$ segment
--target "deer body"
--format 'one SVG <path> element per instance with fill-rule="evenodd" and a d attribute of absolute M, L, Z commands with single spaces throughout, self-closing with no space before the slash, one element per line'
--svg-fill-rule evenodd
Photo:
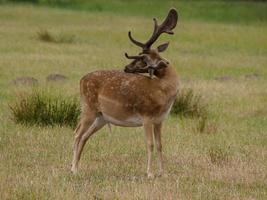
<path fill-rule="evenodd" d="M 176 96 L 178 88 L 178 78 L 175 71 L 173 71 L 161 78 L 150 79 L 149 77 L 138 74 L 125 73 L 120 71 L 95 71 L 83 77 L 80 84 L 82 101 L 83 107 L 93 107 L 92 111 L 96 114 L 101 114 L 104 118 L 106 122 L 116 125 L 129 127 L 142 126 L 144 118 L 148 118 L 154 123 L 160 123 L 167 115 Z M 174 69 L 168 68 L 168 71 Z M 156 90 L 150 88 L 158 88 Z"/>
<path fill-rule="evenodd" d="M 134 43 L 143 48 L 143 52 L 136 56 L 130 56 L 126 55 L 127 58 L 135 60 L 126 66 L 124 71 L 98 71 L 92 72 L 84 76 L 80 82 L 80 87 L 82 111 L 79 123 L 75 131 L 74 152 L 72 164 L 72 172 L 76 172 L 83 148 L 87 140 L 91 136 L 105 125 L 110 124 L 127 127 L 133 127 L 144 126 L 147 144 L 148 161 L 147 170 L 148 177 L 152 177 L 151 168 L 151 157 L 154 145 L 153 138 L 154 137 L 157 148 L 159 159 L 159 163 L 160 173 L 163 169 L 162 156 L 161 133 L 162 122 L 167 116 L 176 97 L 179 87 L 178 77 L 174 68 L 164 59 L 160 57 L 159 53 L 167 49 L 168 43 L 163 44 L 155 50 L 149 48 L 161 33 L 165 32 L 171 34 L 171 31 L 175 26 L 177 22 L 177 13 L 173 8 L 161 26 L 158 27 L 155 19 L 155 26 L 153 35 L 146 44 L 135 41 L 129 32 L 129 37 Z M 151 77 L 140 74 L 135 73 L 149 73 Z"/>

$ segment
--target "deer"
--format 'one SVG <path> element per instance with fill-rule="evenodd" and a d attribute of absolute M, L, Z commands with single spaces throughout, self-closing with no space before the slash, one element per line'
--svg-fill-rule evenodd
<path fill-rule="evenodd" d="M 130 56 L 125 52 L 126 58 L 131 60 L 130 64 L 126 65 L 123 70 L 100 70 L 89 73 L 80 79 L 80 85 L 81 111 L 80 119 L 76 128 L 73 149 L 73 157 L 71 171 L 77 173 L 79 160 L 84 147 L 89 138 L 107 124 L 111 125 L 126 127 L 144 127 L 147 153 L 147 169 L 146 171 L 148 179 L 154 177 L 151 169 L 153 148 L 155 143 L 158 157 L 159 175 L 163 175 L 163 162 L 161 136 L 163 120 L 168 116 L 179 90 L 179 79 L 175 69 L 166 59 L 159 54 L 167 49 L 169 42 L 163 43 L 153 50 L 151 47 L 162 33 L 170 34 L 174 34 L 172 30 L 176 27 L 178 19 L 178 14 L 176 9 L 172 8 L 163 22 L 159 26 L 156 18 L 154 18 L 154 30 L 152 36 L 144 43 L 140 42 L 133 38 L 129 30 L 128 35 L 130 41 L 142 49 L 138 55 L 134 56 Z"/>

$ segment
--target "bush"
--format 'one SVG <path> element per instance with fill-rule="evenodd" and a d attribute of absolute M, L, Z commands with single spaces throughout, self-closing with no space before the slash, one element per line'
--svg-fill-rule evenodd
<path fill-rule="evenodd" d="M 80 114 L 80 107 L 79 102 L 76 98 L 70 97 L 65 97 L 58 95 L 52 95 L 46 91 L 42 91 L 34 90 L 31 94 L 23 95 L 18 95 L 17 100 L 13 104 L 9 105 L 12 113 L 12 119 L 17 123 L 31 125 L 35 124 L 44 126 L 47 125 L 65 125 L 73 127 L 77 124 L 78 118 Z"/>

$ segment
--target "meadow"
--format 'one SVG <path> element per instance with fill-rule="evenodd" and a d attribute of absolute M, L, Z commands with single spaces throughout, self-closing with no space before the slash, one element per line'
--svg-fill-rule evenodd
<path fill-rule="evenodd" d="M 267 25 L 267 2 L 241 1 L 126 1 L 117 0 L 109 1 L 102 0 L 86 2 L 62 4 L 21 4 L 1 2 L 0 8 L 0 199 L 225 199 L 267 199 Z M 161 21 L 171 6 L 175 6 L 180 14 L 178 25 L 173 36 L 165 35 L 160 38 L 157 44 L 161 42 L 170 41 L 169 49 L 162 55 L 174 65 L 181 79 L 181 87 L 193 89 L 196 94 L 201 94 L 209 113 L 204 132 L 197 131 L 199 122 L 195 119 L 171 116 L 165 121 L 162 138 L 166 176 L 146 179 L 146 153 L 143 128 L 124 128 L 112 126 L 112 131 L 105 127 L 88 141 L 81 159 L 79 173 L 74 175 L 69 172 L 72 158 L 73 128 L 66 126 L 29 126 L 17 124 L 13 121 L 9 105 L 22 93 L 30 92 L 32 87 L 22 85 L 16 86 L 12 82 L 15 78 L 23 76 L 33 77 L 39 81 L 38 88 L 46 88 L 52 94 L 59 94 L 67 98 L 71 96 L 79 96 L 79 81 L 82 76 L 91 71 L 101 69 L 122 69 L 129 62 L 124 57 L 124 52 L 134 55 L 139 52 L 138 48 L 131 44 L 126 34 L 131 29 L 136 38 L 144 40 L 149 36 L 153 28 L 152 17 L 157 17 Z M 68 79 L 63 82 L 47 82 L 46 77 L 53 73 L 64 74 Z M 55 39 L 49 41 L 40 39 L 40 33 L 49 32 Z M 153 170 L 157 172 L 156 154 L 153 158 Z"/>

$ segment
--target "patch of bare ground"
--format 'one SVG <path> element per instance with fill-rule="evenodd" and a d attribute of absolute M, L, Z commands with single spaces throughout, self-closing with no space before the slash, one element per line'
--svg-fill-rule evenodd
<path fill-rule="evenodd" d="M 22 85 L 33 86 L 38 85 L 38 80 L 35 78 L 27 76 L 20 76 L 22 77 L 18 77 L 11 81 L 12 84 L 17 85 L 15 86 Z"/>
<path fill-rule="evenodd" d="M 219 77 L 216 77 L 213 79 L 221 82 L 229 81 L 233 80 L 233 77 L 229 76 L 217 76 Z"/>
<path fill-rule="evenodd" d="M 243 77 L 245 77 L 245 79 L 252 79 L 253 80 L 261 78 L 259 77 L 261 76 L 257 73 L 249 73 L 251 74 L 247 74 Z"/>
<path fill-rule="evenodd" d="M 62 82 L 67 80 L 67 77 L 65 75 L 61 74 L 58 74 L 54 73 L 56 74 L 52 73 L 54 74 L 50 74 L 46 77 L 46 81 L 50 82 L 54 81 L 53 82 L 57 81 L 55 82 Z"/>

